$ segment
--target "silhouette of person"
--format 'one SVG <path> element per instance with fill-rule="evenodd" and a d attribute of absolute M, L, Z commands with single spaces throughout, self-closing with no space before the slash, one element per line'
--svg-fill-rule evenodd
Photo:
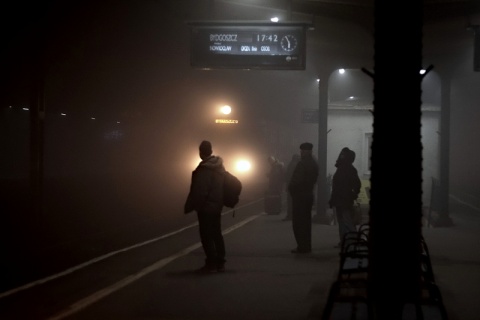
<path fill-rule="evenodd" d="M 288 184 L 290 181 L 293 175 L 293 171 L 294 171 L 297 164 L 300 160 L 300 155 L 296 153 L 294 154 L 293 154 L 291 159 L 287 166 L 285 174 L 285 180 L 287 183 L 286 187 L 287 195 L 287 212 L 286 217 L 282 220 L 284 221 L 288 221 L 292 220 L 292 198 L 289 192 L 288 191 Z"/>
<path fill-rule="evenodd" d="M 203 140 L 199 147 L 199 155 L 202 160 L 192 173 L 190 189 L 184 208 L 184 214 L 194 211 L 197 212 L 199 227 L 200 238 L 204 252 L 206 256 L 205 265 L 196 271 L 200 273 L 223 272 L 225 263 L 225 246 L 221 228 L 221 214 L 223 207 L 223 175 L 225 171 L 222 158 L 218 156 L 212 155 L 212 146 L 210 142 Z"/>
<path fill-rule="evenodd" d="M 340 241 L 339 246 L 343 245 L 345 234 L 352 231 L 356 231 L 356 227 L 354 221 L 354 202 L 358 197 L 361 186 L 361 182 L 357 170 L 353 165 L 355 158 L 355 152 L 346 147 L 341 150 L 335 165 L 337 169 L 334 174 L 332 180 L 332 187 L 331 196 L 329 202 L 330 208 L 334 209 L 337 219 L 339 230 Z"/>
<path fill-rule="evenodd" d="M 267 177 L 269 180 L 267 193 L 271 195 L 279 195 L 283 192 L 284 176 L 284 167 L 283 163 L 273 156 L 269 156 L 267 160 L 270 166 L 270 170 L 267 174 Z"/>
<path fill-rule="evenodd" d="M 312 217 L 312 211 L 314 195 L 313 191 L 318 178 L 318 165 L 312 154 L 313 144 L 306 142 L 300 145 L 300 160 L 297 164 L 288 185 L 288 190 L 292 198 L 292 225 L 294 236 L 298 246 L 290 252 L 294 253 L 307 253 L 311 252 L 311 239 Z"/>

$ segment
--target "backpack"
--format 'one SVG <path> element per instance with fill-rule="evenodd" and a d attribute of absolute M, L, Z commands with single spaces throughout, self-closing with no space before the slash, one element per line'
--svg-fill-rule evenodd
<path fill-rule="evenodd" d="M 234 208 L 239 201 L 239 196 L 241 192 L 242 188 L 242 183 L 238 178 L 227 171 L 225 171 L 224 176 L 224 192 L 223 203 L 225 207 Z"/>

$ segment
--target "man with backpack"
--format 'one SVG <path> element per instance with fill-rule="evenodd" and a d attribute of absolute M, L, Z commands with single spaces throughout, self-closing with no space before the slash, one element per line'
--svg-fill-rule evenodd
<path fill-rule="evenodd" d="M 224 203 L 224 192 L 223 187 L 225 170 L 222 157 L 212 155 L 212 146 L 210 142 L 203 140 L 199 147 L 199 155 L 202 160 L 192 174 L 190 189 L 184 208 L 184 214 L 194 211 L 197 212 L 199 227 L 200 238 L 206 257 L 204 266 L 196 271 L 200 273 L 224 272 L 225 268 L 225 246 L 221 228 L 221 214 Z"/>

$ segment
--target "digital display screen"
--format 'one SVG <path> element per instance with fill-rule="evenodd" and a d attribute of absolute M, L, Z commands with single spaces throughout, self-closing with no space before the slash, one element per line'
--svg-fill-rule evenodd
<path fill-rule="evenodd" d="M 306 24 L 287 24 L 269 23 L 259 24 L 245 23 L 241 24 L 237 23 L 222 24 L 216 23 L 191 23 L 191 66 L 197 68 L 213 69 L 220 68 L 267 69 L 305 69 L 306 33 Z"/>

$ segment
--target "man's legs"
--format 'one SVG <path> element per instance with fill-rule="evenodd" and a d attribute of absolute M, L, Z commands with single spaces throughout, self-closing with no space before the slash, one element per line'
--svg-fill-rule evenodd
<path fill-rule="evenodd" d="M 215 263 L 218 271 L 223 271 L 225 262 L 226 262 L 225 257 L 225 247 L 224 240 L 221 227 L 221 214 L 212 215 L 212 236 L 215 247 Z"/>
<path fill-rule="evenodd" d="M 312 241 L 311 237 L 312 221 L 312 213 L 313 199 L 313 195 L 306 195 L 304 200 L 302 204 L 302 248 L 306 251 L 310 252 L 312 247 L 311 243 Z"/>
<path fill-rule="evenodd" d="M 297 248 L 295 249 L 298 249 L 301 242 L 301 211 L 300 213 L 301 207 L 301 200 L 296 197 L 292 197 L 292 227 L 295 239 L 297 244 Z"/>
<path fill-rule="evenodd" d="M 282 220 L 287 221 L 292 220 L 292 198 L 289 192 L 287 192 L 287 212 L 286 217 Z"/>
<path fill-rule="evenodd" d="M 313 201 L 313 196 L 306 196 L 298 197 L 298 196 L 293 198 L 292 226 L 297 244 L 296 252 L 311 252 L 311 212 Z"/>
<path fill-rule="evenodd" d="M 342 245 L 346 233 L 353 231 L 357 231 L 353 220 L 353 208 L 349 207 L 340 207 L 336 206 L 335 209 L 339 228 L 339 232 L 340 242 Z"/>
<path fill-rule="evenodd" d="M 211 215 L 204 213 L 198 213 L 198 217 L 200 238 L 204 252 L 206 257 L 205 262 L 205 267 L 210 269 L 214 269 L 216 265 L 216 251 L 213 236 L 211 219 Z"/>
<path fill-rule="evenodd" d="M 221 229 L 221 214 L 212 214 L 202 213 L 198 215 L 200 237 L 203 249 L 206 256 L 205 264 L 206 268 L 214 270 L 221 267 L 222 269 L 225 262 L 225 248 L 224 241 Z"/>

